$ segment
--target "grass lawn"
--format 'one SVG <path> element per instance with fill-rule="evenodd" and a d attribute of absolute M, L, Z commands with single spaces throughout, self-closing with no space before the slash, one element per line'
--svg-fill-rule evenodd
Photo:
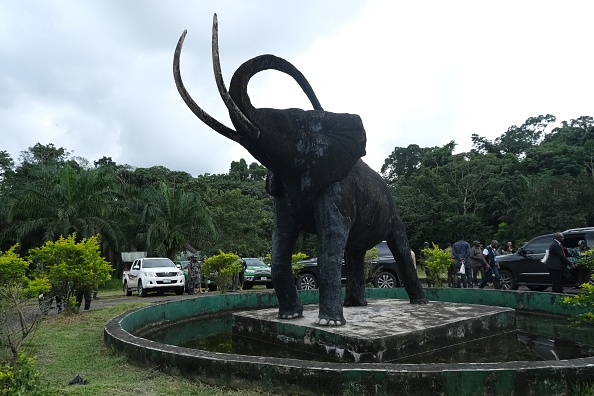
<path fill-rule="evenodd" d="M 111 396 L 134 395 L 173 395 L 177 396 L 204 395 L 212 396 L 223 395 L 234 395 L 243 396 L 264 394 L 259 392 L 240 390 L 233 390 L 214 387 L 180 377 L 175 377 L 156 371 L 128 364 L 126 358 L 115 354 L 103 344 L 103 327 L 108 320 L 130 309 L 148 305 L 144 301 L 132 302 L 128 301 L 110 307 L 94 309 L 74 315 L 52 315 L 45 318 L 24 349 L 28 356 L 38 356 L 37 365 L 43 385 L 48 395 L 107 395 Z M 89 381 L 89 385 L 67 385 L 77 375 Z M 112 295 L 121 295 L 121 290 L 100 289 L 99 295 L 105 297 Z"/>

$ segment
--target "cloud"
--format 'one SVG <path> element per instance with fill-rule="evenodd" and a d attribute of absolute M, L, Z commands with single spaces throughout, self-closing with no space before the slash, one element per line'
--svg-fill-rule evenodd
<path fill-rule="evenodd" d="M 183 29 L 189 29 L 182 55 L 182 75 L 189 92 L 209 114 L 231 127 L 229 118 L 217 92 L 212 73 L 210 41 L 212 14 L 218 12 L 222 71 L 227 84 L 236 68 L 248 59 L 268 52 L 283 57 L 297 66 L 307 78 L 327 111 L 357 113 L 362 117 L 368 136 L 366 161 L 377 171 L 396 146 L 436 146 L 455 140 L 460 150 L 469 150 L 472 132 L 492 139 L 532 116 L 549 113 L 564 121 L 592 113 L 590 93 L 594 87 L 588 62 L 590 16 L 594 6 L 585 1 L 565 3 L 539 1 L 486 3 L 465 1 L 440 2 L 326 1 L 277 2 L 270 0 L 217 2 L 213 1 L 65 1 L 43 2 L 26 0 L 0 3 L 0 145 L 17 160 L 19 153 L 39 142 L 65 148 L 92 162 L 106 155 L 118 163 L 142 167 L 160 165 L 195 175 L 227 172 L 231 161 L 240 159 L 253 160 L 244 149 L 205 127 L 186 107 L 177 92 L 172 79 L 172 52 Z M 249 90 L 254 105 L 279 108 L 311 107 L 292 79 L 277 72 L 264 72 L 251 79 Z"/>

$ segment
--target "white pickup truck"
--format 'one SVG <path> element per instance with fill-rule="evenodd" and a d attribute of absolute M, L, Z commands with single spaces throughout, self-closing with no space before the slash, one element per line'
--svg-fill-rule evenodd
<path fill-rule="evenodd" d="M 183 295 L 185 287 L 184 273 L 177 267 L 173 261 L 167 258 L 142 258 L 134 261 L 129 271 L 124 271 L 122 279 L 124 294 L 131 297 L 133 291 L 137 290 L 139 296 L 144 297 L 150 291 L 174 291 L 178 295 Z"/>

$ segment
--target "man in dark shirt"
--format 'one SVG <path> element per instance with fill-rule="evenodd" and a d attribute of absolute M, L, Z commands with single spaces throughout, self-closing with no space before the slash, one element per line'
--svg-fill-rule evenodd
<path fill-rule="evenodd" d="M 468 242 L 465 241 L 463 235 L 458 235 L 458 241 L 452 245 L 451 253 L 455 257 L 456 261 L 456 266 L 455 270 L 457 279 L 459 275 L 462 279 L 463 287 L 473 287 L 472 280 L 470 257 L 471 257 L 471 248 Z M 453 287 L 460 287 L 459 282 Z M 462 266 L 464 266 L 464 271 L 460 271 Z"/>
<path fill-rule="evenodd" d="M 564 238 L 563 233 L 555 233 L 551 244 L 549 248 L 549 252 L 546 264 L 552 279 L 552 291 L 555 293 L 563 293 L 563 288 L 564 278 L 570 275 L 569 267 L 570 269 L 574 266 L 565 255 L 562 245 Z"/>

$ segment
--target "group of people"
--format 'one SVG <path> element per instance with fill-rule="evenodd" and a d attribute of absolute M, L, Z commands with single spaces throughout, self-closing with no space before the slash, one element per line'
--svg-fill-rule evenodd
<path fill-rule="evenodd" d="M 451 247 L 451 254 L 454 261 L 450 268 L 448 276 L 448 284 L 452 287 L 457 287 L 472 288 L 476 286 L 480 288 L 484 288 L 488 282 L 493 282 L 495 288 L 501 288 L 501 278 L 499 272 L 499 266 L 496 260 L 497 254 L 502 254 L 498 247 L 498 241 L 493 239 L 488 246 L 484 247 L 480 241 L 474 241 L 472 246 L 465 240 L 463 235 L 458 235 L 458 240 Z M 508 242 L 505 247 L 506 254 L 511 254 L 513 251 L 512 243 Z M 479 274 L 481 281 L 479 285 L 478 281 Z"/>

